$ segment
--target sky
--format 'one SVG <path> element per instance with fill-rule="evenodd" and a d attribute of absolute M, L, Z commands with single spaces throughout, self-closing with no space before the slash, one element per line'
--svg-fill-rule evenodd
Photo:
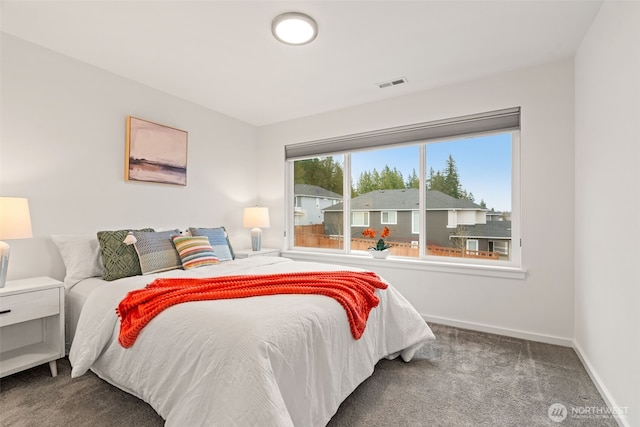
<path fill-rule="evenodd" d="M 473 195 L 476 203 L 485 200 L 488 209 L 493 208 L 497 211 L 511 211 L 511 132 L 491 135 L 437 142 L 427 144 L 427 176 L 431 167 L 436 171 L 445 169 L 448 156 L 452 155 L 457 168 L 462 188 Z M 419 173 L 419 148 L 415 146 L 407 146 L 393 149 L 386 149 L 353 153 L 351 157 L 352 176 L 355 182 L 362 172 L 376 169 L 380 171 L 387 165 L 400 171 L 405 181 L 414 169 Z"/>

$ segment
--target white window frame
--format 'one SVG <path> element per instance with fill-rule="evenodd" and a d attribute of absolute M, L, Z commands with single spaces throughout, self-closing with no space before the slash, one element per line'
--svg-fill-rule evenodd
<path fill-rule="evenodd" d="M 417 234 L 421 254 L 418 259 L 389 258 L 388 261 L 399 267 L 414 268 L 419 265 L 427 271 L 437 271 L 498 277 L 508 277 L 522 279 L 526 278 L 526 271 L 522 268 L 521 249 L 521 215 L 520 211 L 521 201 L 520 173 L 521 161 L 520 132 L 519 124 L 517 129 L 499 129 L 482 132 L 471 132 L 438 139 L 434 138 L 424 141 L 416 140 L 410 143 L 420 145 L 420 193 L 418 233 L 415 233 L 415 222 L 412 215 L 412 233 Z M 427 144 L 482 135 L 505 133 L 511 133 L 511 150 L 512 154 L 511 169 L 511 230 L 510 259 L 501 261 L 450 257 L 438 257 L 426 255 L 426 213 L 423 178 L 427 176 L 425 150 Z M 344 176 L 343 215 L 346 223 L 351 223 L 350 195 L 350 151 L 344 149 L 344 140 L 369 138 L 370 134 L 383 135 L 386 130 L 353 135 L 320 141 L 298 144 L 303 151 L 316 144 L 320 144 L 325 152 L 319 155 L 309 155 L 305 158 L 332 156 L 339 154 L 344 156 L 343 172 Z M 345 248 L 341 250 L 325 250 L 318 248 L 301 248 L 293 246 L 293 212 L 288 212 L 287 221 L 286 243 L 283 253 L 292 255 L 309 254 L 305 259 L 314 259 L 314 253 L 330 261 L 338 262 L 343 259 L 346 263 L 355 255 L 357 260 L 361 256 L 350 252 L 351 227 L 344 227 Z M 285 148 L 288 167 L 286 171 L 287 187 L 287 200 L 290 201 L 293 194 L 293 165 L 295 160 L 303 159 L 302 152 L 293 152 L 289 157 L 289 145 Z M 374 144 L 368 147 L 373 150 L 393 146 L 380 144 L 374 140 Z M 419 129 L 423 124 L 401 129 L 411 132 L 415 129 Z M 336 147 L 336 151 L 330 151 L 325 147 Z M 403 141 L 393 141 L 389 144 L 394 144 Z M 366 149 L 367 145 L 362 145 L 360 149 Z M 521 110 L 517 109 L 518 118 Z"/>

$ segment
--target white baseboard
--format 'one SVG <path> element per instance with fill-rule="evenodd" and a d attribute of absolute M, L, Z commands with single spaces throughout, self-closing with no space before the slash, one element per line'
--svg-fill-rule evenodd
<path fill-rule="evenodd" d="M 609 393 L 607 389 L 602 382 L 591 364 L 585 355 L 579 344 L 574 339 L 573 343 L 573 347 L 577 355 L 592 381 L 606 404 L 610 408 L 619 408 L 619 407 Z M 614 418 L 620 427 L 632 427 L 628 423 L 626 414 Z"/>
<path fill-rule="evenodd" d="M 460 328 L 500 335 L 533 341 L 569 347 L 574 347 L 574 343 L 572 339 L 546 335 L 538 334 L 505 328 L 501 328 L 472 322 L 466 322 L 445 318 L 432 316 L 422 315 L 427 323 L 431 322 Z"/>

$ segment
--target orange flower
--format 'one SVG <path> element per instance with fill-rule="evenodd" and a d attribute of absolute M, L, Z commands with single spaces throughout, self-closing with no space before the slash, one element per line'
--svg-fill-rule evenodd
<path fill-rule="evenodd" d="M 386 225 L 380 233 L 380 239 L 377 241 L 375 246 L 368 248 L 374 250 L 381 251 L 390 248 L 392 245 L 385 243 L 384 239 L 390 235 L 390 230 Z M 362 233 L 363 236 L 375 239 L 377 232 L 370 228 L 366 228 Z"/>
<path fill-rule="evenodd" d="M 370 228 L 367 228 L 362 232 L 363 236 L 371 238 L 375 238 L 376 234 L 376 231 Z"/>

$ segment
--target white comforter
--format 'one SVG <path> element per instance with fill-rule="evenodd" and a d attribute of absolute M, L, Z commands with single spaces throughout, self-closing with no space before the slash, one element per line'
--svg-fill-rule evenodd
<path fill-rule="evenodd" d="M 228 300 L 204 301 L 184 303 L 166 309 L 145 327 L 132 347 L 128 349 L 121 347 L 117 340 L 120 324 L 114 309 L 128 291 L 143 287 L 157 277 L 207 277 L 236 274 L 265 274 L 296 271 L 354 270 L 345 267 L 295 261 L 273 257 L 254 257 L 188 271 L 176 270 L 148 276 L 138 276 L 104 283 L 89 296 L 81 314 L 69 357 L 73 368 L 71 377 L 78 377 L 90 369 L 103 379 L 149 403 L 166 421 L 166 426 L 324 426 L 336 412 L 341 402 L 363 381 L 372 374 L 375 365 L 381 358 L 401 356 L 405 361 L 411 360 L 418 348 L 434 336 L 416 310 L 391 286 L 385 290 L 376 290 L 381 303 L 371 311 L 364 335 L 358 340 L 353 340 L 344 308 L 332 298 L 316 295 L 277 295 Z"/>

